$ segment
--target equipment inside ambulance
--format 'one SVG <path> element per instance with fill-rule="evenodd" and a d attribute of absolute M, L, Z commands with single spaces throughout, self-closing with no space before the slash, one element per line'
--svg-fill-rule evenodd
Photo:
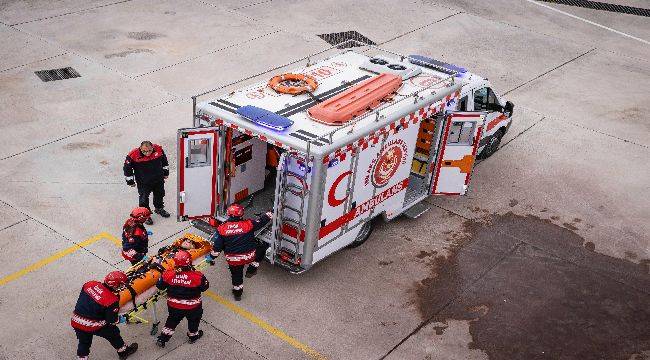
<path fill-rule="evenodd" d="M 343 51 L 313 63 L 309 61 L 287 74 L 270 74 L 262 81 L 202 102 L 197 102 L 198 95 L 194 97 L 193 127 L 178 130 L 178 221 L 189 221 L 210 234 L 226 218 L 225 209 L 234 202 L 245 206 L 247 216 L 272 210 L 274 215 L 270 225 L 256 234 L 257 239 L 268 243 L 267 260 L 296 273 L 304 272 L 317 262 L 343 248 L 362 244 L 372 232 L 373 219 L 380 217 L 387 220 L 403 215 L 415 218 L 428 209 L 421 201 L 432 195 L 464 195 L 468 190 L 476 157 L 487 157 L 496 151 L 511 122 L 513 104 L 500 98 L 487 80 L 463 68 L 420 55 L 401 55 L 368 46 L 375 54 Z"/>

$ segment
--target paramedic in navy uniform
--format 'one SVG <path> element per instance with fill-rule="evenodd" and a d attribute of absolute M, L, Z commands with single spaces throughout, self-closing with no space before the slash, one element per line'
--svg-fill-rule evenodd
<path fill-rule="evenodd" d="M 213 265 L 215 259 L 223 251 L 231 273 L 233 287 L 232 292 L 236 301 L 240 301 L 243 291 L 243 285 L 244 267 L 249 264 L 246 270 L 246 277 L 251 277 L 256 274 L 261 261 L 262 261 L 269 246 L 268 244 L 258 242 L 254 236 L 255 231 L 261 229 L 270 221 L 273 214 L 269 212 L 259 217 L 257 220 L 243 219 L 244 209 L 240 204 L 232 204 L 227 209 L 228 220 L 217 227 L 217 231 L 212 235 L 211 239 L 213 246 L 211 253 L 206 256 L 206 261 Z"/>
<path fill-rule="evenodd" d="M 187 319 L 189 332 L 187 334 L 189 343 L 193 343 L 203 336 L 203 331 L 199 329 L 200 322 L 203 312 L 201 294 L 209 288 L 209 283 L 205 276 L 193 267 L 191 254 L 184 250 L 179 250 L 174 256 L 174 262 L 175 268 L 172 270 L 166 270 L 162 275 L 157 284 L 158 289 L 163 290 L 167 290 L 167 302 L 169 315 L 161 332 L 156 343 L 160 347 L 165 347 L 166 342 L 169 341 L 179 323 L 185 318 Z"/>
<path fill-rule="evenodd" d="M 149 202 L 149 196 L 153 191 L 153 198 L 154 212 L 165 218 L 171 216 L 164 208 L 164 203 L 163 199 L 165 194 L 164 186 L 164 182 L 169 175 L 168 160 L 161 146 L 144 140 L 139 147 L 132 150 L 126 157 L 123 170 L 127 185 L 134 187 L 137 185 L 139 196 L 139 206 L 150 209 Z M 149 225 L 153 224 L 153 220 L 150 217 L 145 223 Z"/>
<path fill-rule="evenodd" d="M 134 343 L 127 346 L 121 336 L 120 331 L 115 324 L 125 319 L 118 316 L 119 306 L 119 290 L 128 280 L 126 275 L 120 271 L 113 271 L 106 276 L 103 283 L 96 281 L 90 281 L 84 284 L 75 307 L 71 322 L 79 342 L 77 352 L 78 359 L 87 359 L 90 352 L 93 336 L 97 336 L 107 339 L 113 348 L 115 348 L 120 359 L 125 359 L 138 350 L 138 344 Z"/>

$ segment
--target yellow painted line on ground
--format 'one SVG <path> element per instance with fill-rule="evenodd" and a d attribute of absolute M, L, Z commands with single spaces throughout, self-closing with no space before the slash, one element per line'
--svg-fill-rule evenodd
<path fill-rule="evenodd" d="M 224 306 L 235 313 L 244 318 L 271 334 L 282 340 L 295 348 L 302 351 L 313 359 L 324 360 L 327 358 L 315 350 L 288 335 L 281 330 L 269 324 L 248 311 L 236 305 L 217 294 L 209 290 L 204 293 L 207 296 Z"/>
<path fill-rule="evenodd" d="M 113 243 L 115 245 L 121 248 L 122 246 L 122 244 L 121 240 L 111 234 L 104 232 L 100 234 L 102 236 Z"/>
<path fill-rule="evenodd" d="M 110 237 L 115 237 L 105 232 L 99 234 L 89 238 L 85 241 L 81 242 L 38 261 L 29 266 L 7 276 L 0 278 L 0 286 L 3 286 L 29 273 L 39 269 L 63 257 L 73 253 L 100 240 L 105 238 L 113 242 L 114 242 Z"/>

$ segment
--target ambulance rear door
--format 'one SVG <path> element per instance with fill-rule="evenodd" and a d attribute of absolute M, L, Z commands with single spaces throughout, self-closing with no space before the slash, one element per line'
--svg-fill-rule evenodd
<path fill-rule="evenodd" d="M 215 212 L 217 201 L 216 181 L 217 177 L 217 156 L 219 147 L 218 127 L 201 127 L 199 128 L 187 128 L 178 130 L 177 154 L 178 166 L 177 221 L 184 221 L 212 216 Z"/>
<path fill-rule="evenodd" d="M 434 165 L 431 189 L 431 193 L 435 195 L 464 195 L 468 189 L 470 178 L 481 136 L 482 129 L 486 114 L 485 112 L 455 112 L 448 115 L 444 125 L 445 126 L 438 151 L 437 159 Z"/>

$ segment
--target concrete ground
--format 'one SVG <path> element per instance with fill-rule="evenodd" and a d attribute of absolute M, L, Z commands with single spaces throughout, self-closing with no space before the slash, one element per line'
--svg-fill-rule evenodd
<path fill-rule="evenodd" d="M 172 163 L 166 199 L 169 209 L 175 209 L 175 129 L 191 126 L 191 102 L 189 96 L 330 47 L 317 34 L 356 30 L 387 49 L 435 56 L 490 78 L 496 90 L 515 103 L 515 120 L 498 153 L 476 165 L 470 194 L 462 198 L 429 198 L 431 210 L 416 220 L 402 218 L 378 226 L 365 245 L 339 252 L 298 277 L 266 264 L 259 275 L 247 281 L 243 302 L 230 303 L 229 275 L 223 261 L 206 270 L 213 292 L 204 299 L 204 338 L 194 345 L 186 344 L 184 324 L 165 350 L 155 347 L 147 325 L 122 326 L 126 341 L 139 341 L 140 349 L 133 359 L 313 359 L 650 359 L 650 120 L 646 106 L 650 98 L 650 20 L 641 16 L 529 0 L 461 1 L 226 0 L 134 1 L 99 0 L 23 1 L 0 0 L 0 251 L 0 319 L 0 359 L 74 358 L 76 341 L 68 320 L 82 283 L 126 267 L 113 240 L 138 195 L 125 184 L 120 170 L 125 154 L 145 137 L 165 147 Z M 165 245 L 189 229 L 188 224 L 154 217 L 152 249 Z M 33 72 L 71 66 L 83 76 L 63 81 L 43 83 Z M 96 360 L 116 357 L 107 342 L 96 339 L 91 354 Z M 650 8 L 646 0 L 609 0 L 615 4 Z"/>

